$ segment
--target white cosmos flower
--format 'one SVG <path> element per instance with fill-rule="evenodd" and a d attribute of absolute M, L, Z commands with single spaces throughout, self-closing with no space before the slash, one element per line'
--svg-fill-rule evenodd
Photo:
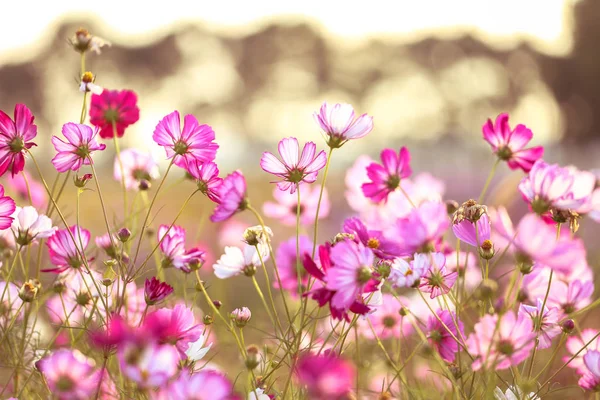
<path fill-rule="evenodd" d="M 39 215 L 36 209 L 30 206 L 24 207 L 17 207 L 13 215 L 14 219 L 12 223 L 11 228 L 16 239 L 17 244 L 24 246 L 32 243 L 35 239 L 42 238 L 47 238 L 53 235 L 57 228 L 53 226 L 50 218 L 44 215 Z"/>
<path fill-rule="evenodd" d="M 207 335 L 203 333 L 196 342 L 190 343 L 188 348 L 185 353 L 190 361 L 198 361 L 202 359 L 206 355 L 212 346 L 212 342 L 205 347 L 204 347 L 206 343 Z"/>
<path fill-rule="evenodd" d="M 270 397 L 266 394 L 265 394 L 263 389 L 259 388 L 254 389 L 256 390 L 251 391 L 248 395 L 248 400 L 270 400 Z"/>
<path fill-rule="evenodd" d="M 264 263 L 266 262 L 269 256 L 268 249 L 259 245 L 258 247 L 261 251 L 260 256 L 255 246 L 245 245 L 242 251 L 239 247 L 231 246 L 227 246 L 224 250 L 225 252 L 213 266 L 215 276 L 221 279 L 229 278 L 243 273 L 249 276 L 253 275 L 257 267 L 261 265 L 260 257 L 261 256 Z"/>

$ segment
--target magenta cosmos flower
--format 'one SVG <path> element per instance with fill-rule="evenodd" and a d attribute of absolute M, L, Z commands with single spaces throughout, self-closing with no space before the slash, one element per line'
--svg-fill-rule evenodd
<path fill-rule="evenodd" d="M 533 324 L 529 316 L 522 314 L 517 315 L 510 311 L 500 317 L 496 315 L 484 315 L 474 328 L 474 332 L 467 339 L 467 347 L 470 354 L 475 357 L 472 367 L 475 372 L 482 368 L 489 370 L 493 369 L 502 370 L 517 365 L 527 358 L 534 346 L 536 334 L 533 329 Z"/>
<path fill-rule="evenodd" d="M 474 223 L 466 219 L 452 225 L 453 232 L 458 239 L 473 246 L 478 247 L 485 241 L 491 239 L 491 227 L 490 220 L 487 214 L 484 214 Z"/>
<path fill-rule="evenodd" d="M 408 254 L 416 252 L 426 252 L 433 251 L 440 245 L 442 238 L 450 223 L 445 204 L 435 201 L 429 201 L 421 204 L 416 208 L 413 208 L 409 215 L 403 218 L 397 219 L 396 224 L 390 230 L 391 234 L 387 236 L 398 240 L 404 252 Z"/>
<path fill-rule="evenodd" d="M 587 369 L 583 376 L 579 379 L 578 383 L 583 389 L 591 391 L 598 391 L 600 388 L 600 352 L 596 350 L 589 350 L 583 357 L 584 364 Z"/>
<path fill-rule="evenodd" d="M 10 227 L 14 219 L 12 215 L 15 211 L 16 207 L 14 200 L 10 197 L 4 195 L 4 187 L 0 184 L 0 230 L 4 230 Z"/>
<path fill-rule="evenodd" d="M 423 292 L 430 293 L 430 298 L 432 299 L 443 294 L 448 293 L 453 286 L 458 276 L 458 272 L 447 269 L 445 265 L 446 261 L 445 255 L 442 253 L 431 253 L 426 255 L 426 259 L 429 263 L 429 267 L 422 280 L 420 287 Z"/>
<path fill-rule="evenodd" d="M 362 318 L 358 320 L 360 333 L 367 338 L 371 339 L 375 339 L 374 331 L 379 339 L 400 338 L 405 337 L 412 333 L 414 329 L 409 320 L 410 317 L 400 314 L 402 308 L 409 308 L 409 301 L 407 298 L 400 296 L 397 298 L 390 294 L 386 293 L 382 295 L 382 304 L 366 315 L 366 317 L 373 327 L 372 331 L 368 323 Z"/>
<path fill-rule="evenodd" d="M 237 212 L 245 210 L 248 206 L 248 201 L 246 197 L 246 191 L 247 187 L 245 178 L 241 171 L 235 171 L 224 178 L 220 186 L 217 188 L 216 193 L 219 201 L 210 218 L 212 222 L 218 222 L 227 220 Z"/>
<path fill-rule="evenodd" d="M 372 163 L 367 167 L 367 174 L 370 181 L 362 185 L 362 190 L 365 196 L 376 202 L 387 201 L 388 195 L 396 190 L 400 185 L 401 180 L 408 177 L 412 174 L 412 170 L 410 166 L 410 153 L 406 147 L 402 147 L 397 154 L 393 149 L 384 149 L 381 153 L 381 160 L 383 165 Z"/>
<path fill-rule="evenodd" d="M 5 113 L 0 110 L 0 176 L 4 175 L 9 169 L 13 176 L 24 169 L 25 161 L 25 151 L 36 145 L 32 140 L 37 136 L 37 127 L 34 123 L 34 117 L 30 110 L 23 104 L 16 104 L 14 111 L 14 121 Z"/>
<path fill-rule="evenodd" d="M 353 365 L 342 359 L 332 356 L 322 356 L 307 354 L 300 358 L 296 366 L 295 374 L 299 384 L 306 388 L 310 399 L 321 400 L 337 399 L 346 394 L 354 387 L 355 369 Z"/>
<path fill-rule="evenodd" d="M 281 243 L 277 249 L 276 254 L 276 264 L 283 289 L 285 289 L 293 296 L 297 296 L 298 291 L 298 273 L 301 278 L 301 283 L 304 287 L 307 285 L 309 277 L 302 265 L 302 255 L 308 253 L 312 253 L 313 244 L 310 238 L 304 235 L 299 236 L 300 257 L 297 259 L 296 244 L 296 238 L 293 237 L 288 240 Z M 277 288 L 279 285 L 276 279 L 273 284 Z"/>
<path fill-rule="evenodd" d="M 158 232 L 158 239 L 160 242 L 160 248 L 164 256 L 162 263 L 162 268 L 174 267 L 187 273 L 191 271 L 190 265 L 193 261 L 201 264 L 204 260 L 204 252 L 198 248 L 194 248 L 187 250 L 185 248 L 186 230 L 182 227 L 175 225 L 169 228 L 169 225 L 160 225 Z"/>
<path fill-rule="evenodd" d="M 94 360 L 86 357 L 77 350 L 61 349 L 35 363 L 37 367 L 44 377 L 45 381 L 53 395 L 60 399 L 84 399 L 93 397 L 97 392 L 100 376 L 99 371 L 95 370 L 95 365 Z"/>
<path fill-rule="evenodd" d="M 442 359 L 448 362 L 454 362 L 456 353 L 459 351 L 459 344 L 455 339 L 461 340 L 464 335 L 464 328 L 463 323 L 459 320 L 455 321 L 457 317 L 455 313 L 445 310 L 438 310 L 437 313 L 438 318 L 431 316 L 429 317 L 425 331 L 430 345 L 438 351 Z"/>
<path fill-rule="evenodd" d="M 234 400 L 233 385 L 224 375 L 216 371 L 210 370 L 203 370 L 191 375 L 184 370 L 180 374 L 178 379 L 171 383 L 168 388 L 167 398 L 173 400 L 187 400 L 191 399 L 202 400 Z"/>
<path fill-rule="evenodd" d="M 154 277 L 150 278 L 151 279 L 146 279 L 144 287 L 145 299 L 146 304 L 150 305 L 154 305 L 162 301 L 167 297 L 173 292 L 174 288 L 165 282 L 162 282 Z"/>
<path fill-rule="evenodd" d="M 159 178 L 159 171 L 158 164 L 154 159 L 150 153 L 131 148 L 123 150 L 120 155 L 121 163 L 123 167 L 125 187 L 129 190 L 138 190 L 142 181 L 150 182 Z M 114 171 L 113 176 L 116 181 L 121 182 L 122 178 L 121 173 L 121 166 L 118 158 L 115 158 L 114 165 Z"/>
<path fill-rule="evenodd" d="M 203 331 L 203 326 L 196 323 L 193 311 L 183 304 L 178 304 L 171 309 L 163 308 L 147 315 L 143 326 L 145 331 L 150 333 L 154 339 L 161 343 L 170 344 L 176 346 L 183 360 L 187 357 L 185 353 L 187 351 L 190 344 L 196 342 L 199 338 Z"/>
<path fill-rule="evenodd" d="M 316 150 L 316 146 L 314 142 L 309 142 L 304 145 L 301 155 L 299 155 L 299 144 L 296 138 L 291 137 L 282 139 L 279 143 L 278 148 L 279 153 L 283 161 L 281 161 L 270 152 L 264 152 L 260 162 L 261 168 L 265 171 L 281 178 L 282 181 L 277 182 L 277 187 L 283 191 L 289 191 L 292 195 L 297 190 L 299 183 L 303 182 L 308 183 L 312 183 L 316 181 L 319 170 L 325 166 L 327 159 L 325 152 L 321 151 L 315 156 Z"/>
<path fill-rule="evenodd" d="M 512 131 L 509 125 L 509 116 L 505 112 L 497 116 L 494 125 L 489 118 L 482 128 L 483 136 L 484 140 L 488 142 L 499 159 L 506 161 L 509 167 L 514 170 L 520 168 L 525 172 L 529 172 L 535 162 L 543 157 L 544 150 L 543 146 L 539 146 L 526 149 L 524 148 L 533 137 L 533 132 L 524 125 L 518 124 Z"/>
<path fill-rule="evenodd" d="M 109 90 L 105 89 L 101 94 L 92 94 L 90 110 L 90 123 L 100 129 L 99 133 L 101 138 L 113 138 L 116 130 L 117 137 L 122 137 L 126 128 L 139 120 L 139 109 L 137 106 L 137 96 L 132 90 Z"/>
<path fill-rule="evenodd" d="M 589 201 L 595 185 L 595 177 L 590 173 L 584 173 L 571 168 L 563 168 L 556 164 L 548 164 L 542 160 L 538 160 L 531 169 L 528 176 L 523 179 L 519 185 L 519 190 L 524 198 L 530 205 L 532 210 L 541 215 L 551 210 L 575 210 L 583 206 Z"/>
<path fill-rule="evenodd" d="M 117 354 L 120 364 L 120 369 L 125 376 L 138 384 L 141 388 L 149 388 L 162 386 L 178 372 L 178 366 L 180 359 L 179 355 L 175 347 L 167 344 L 161 345 L 154 342 L 140 343 L 132 342 L 119 346 Z"/>
<path fill-rule="evenodd" d="M 194 160 L 187 164 L 186 170 L 196 181 L 199 191 L 205 195 L 215 203 L 219 203 L 218 189 L 224 179 L 219 177 L 219 170 L 217 166 L 214 162 L 201 162 Z"/>
<path fill-rule="evenodd" d="M 278 219 L 282 224 L 295 227 L 297 215 L 297 208 L 298 200 L 297 195 L 275 188 L 273 192 L 273 196 L 277 202 L 266 201 L 263 206 L 263 213 L 268 217 Z M 304 184 L 301 184 L 299 190 L 301 191 L 300 206 L 300 221 L 301 225 L 305 226 L 313 224 L 315 219 L 320 192 L 319 188 Z M 326 218 L 329 214 L 331 206 L 328 193 L 324 188 L 319 211 L 319 219 Z"/>
<path fill-rule="evenodd" d="M 542 312 L 543 299 L 537 298 L 536 306 L 533 306 L 522 304 L 519 309 L 519 313 L 524 313 L 531 319 L 535 329 L 536 322 L 539 323 L 538 336 L 539 341 L 538 348 L 543 349 L 549 348 L 552 344 L 552 339 L 561 333 L 561 329 L 559 322 L 563 315 L 560 309 L 556 307 L 549 308 L 545 305 Z"/>
<path fill-rule="evenodd" d="M 331 105 L 327 103 L 323 103 L 318 113 L 314 112 L 313 117 L 324 133 L 328 136 L 327 141 L 328 146 L 332 148 L 339 148 L 349 140 L 362 138 L 368 134 L 373 128 L 373 118 L 365 114 L 355 119 L 355 113 L 353 107 L 348 104 L 339 104 Z"/>
<path fill-rule="evenodd" d="M 383 232 L 376 230 L 369 230 L 359 218 L 350 218 L 345 220 L 343 227 L 343 232 L 354 235 L 354 241 L 362 243 L 366 247 L 372 250 L 376 256 L 382 259 L 393 259 L 399 256 L 405 255 L 399 245 L 383 236 Z"/>
<path fill-rule="evenodd" d="M 58 172 L 65 172 L 68 170 L 78 171 L 82 165 L 89 165 L 91 162 L 90 158 L 93 151 L 103 151 L 107 147 L 103 144 L 98 144 L 95 139 L 96 133 L 89 126 L 73 123 L 68 123 L 63 125 L 62 132 L 67 140 L 66 142 L 56 136 L 52 136 L 52 142 L 57 153 L 55 157 L 52 159 L 52 163 Z"/>
<path fill-rule="evenodd" d="M 84 254 L 90 239 L 90 232 L 75 225 L 65 229 L 58 230 L 50 237 L 46 243 L 50 256 L 50 260 L 55 267 L 41 270 L 44 272 L 62 273 L 70 268 L 79 269 L 84 263 L 80 254 Z M 76 242 L 72 241 L 74 237 Z"/>
<path fill-rule="evenodd" d="M 184 125 L 182 130 L 181 126 L 180 115 L 178 111 L 173 111 L 162 119 L 155 128 L 153 135 L 153 140 L 159 145 L 164 147 L 168 158 L 174 158 L 173 162 L 180 167 L 186 168 L 187 164 L 195 160 L 201 162 L 210 162 L 214 160 L 219 146 L 214 142 L 215 138 L 215 134 L 212 128 L 207 124 L 200 125 L 197 119 L 193 115 L 189 114 L 184 117 Z"/>

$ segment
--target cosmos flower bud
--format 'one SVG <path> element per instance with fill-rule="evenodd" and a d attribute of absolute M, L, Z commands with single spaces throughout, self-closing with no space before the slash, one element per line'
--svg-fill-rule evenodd
<path fill-rule="evenodd" d="M 230 315 L 230 317 L 235 323 L 238 328 L 243 328 L 248 322 L 251 318 L 251 311 L 246 307 L 241 307 L 243 308 L 238 308 L 233 311 Z"/>
<path fill-rule="evenodd" d="M 246 350 L 247 356 L 245 361 L 245 365 L 248 369 L 249 370 L 254 370 L 259 364 L 260 359 L 259 358 L 259 350 L 257 346 L 251 345 Z"/>
<path fill-rule="evenodd" d="M 31 302 L 36 299 L 38 293 L 41 288 L 41 284 L 39 280 L 35 279 L 30 279 L 24 283 L 20 289 L 18 294 L 21 299 L 25 302 Z"/>
<path fill-rule="evenodd" d="M 208 314 L 203 317 L 203 323 L 206 325 L 211 325 L 214 321 L 212 315 L 208 315 Z"/>
<path fill-rule="evenodd" d="M 264 230 L 262 226 L 258 225 L 246 229 L 243 234 L 244 242 L 251 246 L 266 245 L 267 243 L 273 235 L 272 230 L 268 227 L 264 226 Z"/>
<path fill-rule="evenodd" d="M 213 306 L 214 305 L 216 309 L 220 309 L 222 305 L 222 302 L 218 300 L 214 300 L 213 302 Z"/>
<path fill-rule="evenodd" d="M 485 240 L 478 249 L 478 250 L 480 257 L 486 260 L 489 260 L 494 257 L 495 251 L 493 244 L 490 240 Z"/>
<path fill-rule="evenodd" d="M 129 240 L 131 236 L 131 232 L 129 229 L 125 228 L 121 228 L 118 232 L 118 237 L 120 241 L 124 243 L 128 241 Z"/>
<path fill-rule="evenodd" d="M 382 279 L 386 279 L 389 277 L 391 270 L 391 266 L 389 262 L 385 262 L 381 261 L 377 267 L 377 272 L 381 277 Z"/>
<path fill-rule="evenodd" d="M 73 37 L 69 39 L 70 43 L 74 50 L 80 53 L 84 53 L 89 51 L 93 51 L 100 55 L 101 52 L 101 48 L 105 46 L 111 46 L 110 42 L 106 41 L 100 37 L 94 36 L 86 29 L 80 27 L 75 33 Z"/>
<path fill-rule="evenodd" d="M 566 334 L 570 334 L 575 328 L 575 324 L 573 320 L 571 319 L 567 319 L 561 323 L 561 327 L 562 331 Z"/>
<path fill-rule="evenodd" d="M 463 203 L 454 213 L 452 220 L 452 224 L 457 224 L 463 221 L 463 220 L 467 220 L 473 223 L 477 222 L 484 214 L 487 214 L 487 206 L 483 205 L 479 205 L 475 200 L 471 199 Z"/>
<path fill-rule="evenodd" d="M 55 282 L 54 283 L 52 287 L 52 288 L 55 293 L 59 294 L 64 292 L 66 288 L 66 286 L 64 282 L 60 280 L 59 280 Z"/>
<path fill-rule="evenodd" d="M 173 292 L 174 288 L 165 282 L 162 282 L 153 276 L 151 279 L 146 279 L 144 289 L 145 301 L 147 305 L 154 305 L 162 301 L 167 297 Z"/>
<path fill-rule="evenodd" d="M 80 177 L 77 175 L 73 178 L 74 180 L 74 184 L 77 188 L 81 188 L 80 189 L 85 187 L 88 181 L 90 181 L 93 177 L 93 175 L 88 173 Z"/>
<path fill-rule="evenodd" d="M 199 281 L 201 282 L 197 282 L 195 286 L 195 290 L 198 292 L 203 292 L 204 290 L 204 281 Z"/>
<path fill-rule="evenodd" d="M 146 191 L 150 189 L 151 188 L 151 184 L 148 180 L 142 179 L 139 184 L 138 188 L 142 191 Z"/>
<path fill-rule="evenodd" d="M 195 271 L 201 268 L 203 264 L 203 260 L 194 257 L 190 259 L 187 266 L 191 271 Z"/>
<path fill-rule="evenodd" d="M 403 317 L 408 315 L 409 313 L 409 312 L 405 307 L 401 307 L 399 311 L 398 312 L 400 316 L 404 316 Z"/>

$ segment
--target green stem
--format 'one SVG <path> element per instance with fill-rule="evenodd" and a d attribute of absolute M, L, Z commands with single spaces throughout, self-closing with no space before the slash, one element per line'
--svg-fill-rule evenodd
<path fill-rule="evenodd" d="M 491 182 L 495 174 L 498 165 L 500 161 L 500 160 L 498 157 L 493 165 L 482 190 L 478 199 L 478 203 L 480 204 L 484 201 L 486 193 Z"/>
<path fill-rule="evenodd" d="M 318 229 L 318 223 L 320 208 L 326 181 L 330 164 L 331 157 L 333 152 L 334 148 L 330 147 L 329 153 L 327 159 L 324 172 L 323 177 L 321 184 L 319 197 L 317 205 L 314 226 L 313 241 L 312 258 L 314 258 L 316 250 Z"/>
<path fill-rule="evenodd" d="M 123 193 L 124 208 L 124 212 L 126 212 L 128 208 L 128 204 L 127 191 L 125 180 L 125 173 L 122 161 L 120 152 L 120 148 L 117 135 L 117 131 L 116 122 L 114 121 L 112 122 L 113 136 L 113 140 L 116 154 L 120 170 L 121 178 L 121 182 Z M 129 217 L 125 216 L 125 221 L 127 221 Z"/>

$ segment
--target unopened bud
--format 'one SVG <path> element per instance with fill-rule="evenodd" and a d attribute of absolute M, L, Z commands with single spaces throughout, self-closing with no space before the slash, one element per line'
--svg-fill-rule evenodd
<path fill-rule="evenodd" d="M 207 314 L 203 318 L 203 322 L 205 325 L 209 325 L 213 324 L 214 320 L 212 316 Z"/>
<path fill-rule="evenodd" d="M 399 311 L 399 315 L 405 317 L 403 316 L 407 316 L 409 313 L 409 312 L 405 307 L 401 307 Z"/>
<path fill-rule="evenodd" d="M 382 262 L 378 264 L 377 271 L 379 275 L 380 275 L 382 279 L 386 279 L 389 277 L 391 270 L 391 265 L 387 262 Z"/>
<path fill-rule="evenodd" d="M 88 173 L 80 177 L 77 174 L 74 178 L 74 184 L 77 188 L 81 188 L 80 189 L 85 187 L 88 181 L 89 181 L 93 178 L 93 174 Z"/>
<path fill-rule="evenodd" d="M 89 305 L 92 299 L 91 295 L 87 292 L 81 292 L 77 294 L 76 293 L 75 300 L 76 298 L 76 303 L 81 306 L 85 306 Z"/>
<path fill-rule="evenodd" d="M 35 279 L 30 279 L 24 283 L 20 289 L 18 294 L 21 299 L 25 302 L 32 302 L 37 297 L 38 293 L 41 288 L 41 284 L 39 280 Z"/>
<path fill-rule="evenodd" d="M 247 356 L 245 362 L 245 366 L 250 370 L 252 370 L 256 368 L 259 364 L 259 350 L 257 346 L 251 345 L 246 350 Z"/>
<path fill-rule="evenodd" d="M 118 237 L 120 241 L 124 243 L 128 241 L 129 240 L 131 236 L 131 232 L 129 229 L 125 228 L 121 228 L 118 232 Z"/>
<path fill-rule="evenodd" d="M 218 300 L 215 300 L 212 302 L 216 309 L 220 309 L 222 305 L 222 302 Z"/>
<path fill-rule="evenodd" d="M 66 288 L 66 286 L 64 282 L 62 281 L 55 281 L 52 288 L 55 293 L 59 294 L 64 292 Z"/>
<path fill-rule="evenodd" d="M 575 328 L 575 324 L 573 320 L 571 319 L 567 319 L 561 323 L 561 327 L 562 331 L 566 334 L 570 334 Z"/>
<path fill-rule="evenodd" d="M 113 280 L 108 278 L 106 278 L 102 280 L 102 284 L 107 287 L 109 287 L 113 284 Z"/>
<path fill-rule="evenodd" d="M 485 240 L 481 245 L 478 250 L 481 258 L 487 260 L 489 260 L 494 257 L 495 251 L 493 244 L 490 240 Z"/>
<path fill-rule="evenodd" d="M 191 271 L 195 271 L 199 270 L 202 266 L 203 265 L 203 261 L 201 259 L 197 258 L 193 258 L 189 260 L 188 265 Z"/>
<path fill-rule="evenodd" d="M 241 307 L 243 308 L 238 308 L 233 311 L 230 315 L 230 317 L 234 322 L 238 328 L 243 328 L 248 322 L 251 318 L 251 311 L 246 307 Z"/>
<path fill-rule="evenodd" d="M 250 227 L 244 231 L 243 238 L 244 242 L 251 246 L 256 246 L 267 243 L 273 235 L 272 230 L 268 227 L 265 226 L 264 228 L 260 225 L 256 226 Z"/>
<path fill-rule="evenodd" d="M 203 292 L 204 290 L 204 281 L 199 281 L 201 282 L 197 282 L 195 286 L 195 290 L 198 292 Z"/>
<path fill-rule="evenodd" d="M 151 188 L 151 184 L 148 180 L 142 179 L 139 183 L 139 187 L 138 185 L 139 190 L 144 191 L 146 191 L 150 189 Z"/>

